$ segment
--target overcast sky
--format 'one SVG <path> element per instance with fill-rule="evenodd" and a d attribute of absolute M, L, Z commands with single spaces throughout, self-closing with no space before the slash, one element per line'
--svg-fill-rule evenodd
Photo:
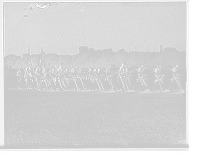
<path fill-rule="evenodd" d="M 159 46 L 162 45 L 165 47 L 174 47 L 181 51 L 186 49 L 186 2 L 179 2 L 177 3 L 96 3 L 62 3 L 54 4 L 44 9 L 41 9 L 34 7 L 35 3 L 4 3 L 4 18 L 5 54 L 18 54 L 27 53 L 28 48 L 30 45 L 32 53 L 39 53 L 41 48 L 44 47 L 44 51 L 48 53 L 67 54 L 76 54 L 78 50 L 78 46 L 87 46 L 96 49 L 112 48 L 116 51 L 123 48 L 127 51 L 159 51 Z"/>

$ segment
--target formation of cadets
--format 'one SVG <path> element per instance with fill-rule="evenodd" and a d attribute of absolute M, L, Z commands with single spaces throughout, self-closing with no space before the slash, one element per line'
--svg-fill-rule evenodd
<path fill-rule="evenodd" d="M 47 68 L 43 67 L 31 68 L 31 67 L 23 69 L 19 67 L 16 74 L 17 78 L 17 84 L 18 88 L 26 89 L 35 89 L 39 90 L 44 89 L 47 91 L 51 90 L 56 91 L 74 90 L 79 91 L 84 91 L 86 90 L 91 91 L 96 90 L 101 91 L 108 90 L 115 91 L 122 90 L 122 92 L 134 91 L 134 92 L 138 91 L 142 88 L 143 92 L 154 92 L 159 88 L 161 92 L 165 92 L 169 91 L 176 85 L 178 90 L 183 93 L 184 91 L 181 84 L 181 75 L 178 71 L 178 65 L 168 68 L 173 72 L 172 75 L 170 87 L 166 88 L 163 81 L 164 81 L 165 76 L 162 72 L 162 66 L 158 65 L 150 69 L 155 73 L 155 79 L 152 87 L 148 88 L 146 81 L 147 81 L 147 76 L 144 72 L 145 68 L 144 66 L 134 68 L 137 72 L 136 84 L 133 88 L 131 81 L 132 76 L 129 71 L 128 67 L 121 66 L 118 71 L 117 79 L 117 83 L 114 87 L 112 79 L 113 75 L 112 76 L 109 66 L 103 69 L 97 68 L 91 68 L 86 69 L 70 67 L 64 69 L 60 67 Z"/>

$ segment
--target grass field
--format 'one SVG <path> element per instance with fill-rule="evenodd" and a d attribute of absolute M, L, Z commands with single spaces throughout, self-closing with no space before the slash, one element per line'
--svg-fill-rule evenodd
<path fill-rule="evenodd" d="M 11 91 L 5 91 L 5 143 L 7 148 L 113 148 L 117 147 L 124 148 L 153 147 L 165 148 L 172 147 L 187 147 L 186 132 L 186 94 L 148 94 L 126 93 L 109 93 L 87 92 L 78 93 L 78 92 L 62 92 L 49 93 L 45 92 Z"/>

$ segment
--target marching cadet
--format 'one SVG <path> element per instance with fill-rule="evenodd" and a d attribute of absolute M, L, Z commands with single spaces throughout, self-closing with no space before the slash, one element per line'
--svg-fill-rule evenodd
<path fill-rule="evenodd" d="M 25 86 L 26 90 L 30 88 L 27 87 L 29 87 L 28 83 L 29 77 L 29 72 L 28 68 L 25 68 L 24 71 L 24 76 Z"/>
<path fill-rule="evenodd" d="M 66 90 L 67 88 L 65 85 L 65 81 L 64 70 L 62 69 L 60 69 L 61 73 L 60 83 L 61 83 L 63 90 Z"/>
<path fill-rule="evenodd" d="M 75 68 L 72 68 L 71 71 L 71 75 L 72 79 L 71 77 L 72 82 L 72 86 L 77 92 L 79 90 L 78 86 L 76 80 L 77 82 L 77 74 Z"/>
<path fill-rule="evenodd" d="M 99 67 L 97 71 L 98 72 L 98 76 L 97 81 L 99 82 L 99 86 L 100 86 L 102 92 L 104 89 L 103 85 L 101 81 L 101 80 L 103 77 L 101 73 L 100 74 L 101 69 Z"/>
<path fill-rule="evenodd" d="M 126 79 L 125 66 L 122 70 L 123 78 L 122 77 L 126 90 L 126 91 L 130 91 L 129 90 L 128 84 Z"/>
<path fill-rule="evenodd" d="M 90 90 L 93 90 L 98 89 L 98 91 L 101 91 L 101 86 L 99 84 L 99 80 L 98 82 L 99 76 L 99 74 L 96 68 L 93 70 L 94 74 L 94 80 L 92 86 L 91 85 Z"/>
<path fill-rule="evenodd" d="M 161 68 L 162 67 L 158 66 L 157 67 L 152 69 L 155 73 L 155 78 L 154 83 L 150 90 L 151 91 L 153 92 L 156 91 L 157 87 L 157 84 L 160 88 L 160 91 L 163 92 L 165 91 L 165 87 L 163 82 L 164 74 L 161 74 Z"/>
<path fill-rule="evenodd" d="M 118 71 L 119 72 L 117 76 L 117 84 L 114 89 L 114 91 L 116 91 L 122 89 L 123 92 L 126 92 L 125 83 L 124 85 L 123 78 L 122 68 L 123 69 L 121 66 Z"/>
<path fill-rule="evenodd" d="M 51 88 L 52 87 L 51 84 L 51 73 L 50 75 L 51 71 L 50 69 L 47 69 L 47 74 L 46 78 L 48 87 Z"/>
<path fill-rule="evenodd" d="M 105 77 L 105 81 L 103 85 L 104 89 L 106 89 L 108 87 L 109 90 L 113 90 L 113 86 L 112 81 L 110 78 L 112 78 L 112 74 L 110 72 L 108 66 L 106 69 Z"/>
<path fill-rule="evenodd" d="M 43 68 L 45 69 L 42 69 L 42 83 L 43 83 L 40 87 L 41 89 L 44 85 L 44 87 L 46 90 L 47 92 L 49 89 L 47 82 L 47 72 L 48 74 L 47 68 Z"/>
<path fill-rule="evenodd" d="M 138 77 L 136 79 L 136 84 L 134 88 L 134 91 L 139 91 L 140 87 L 142 86 L 144 92 L 150 92 L 146 83 L 147 77 L 145 73 L 144 75 L 144 71 L 145 67 L 144 66 L 140 66 L 142 67 L 136 68 L 135 69 L 138 73 Z"/>
<path fill-rule="evenodd" d="M 58 89 L 56 85 L 56 69 L 54 68 L 52 68 L 51 75 L 51 86 L 54 91 L 56 91 Z"/>
<path fill-rule="evenodd" d="M 110 68 L 108 68 L 108 78 L 110 83 L 111 89 L 112 91 L 113 89 L 113 85 L 112 78 L 113 76 L 111 72 L 110 73 Z"/>
<path fill-rule="evenodd" d="M 94 75 L 93 77 L 94 74 L 92 72 L 91 66 L 88 70 L 88 78 L 87 79 L 88 81 L 85 86 L 86 89 L 90 90 L 93 84 L 93 79 Z"/>
<path fill-rule="evenodd" d="M 167 91 L 170 91 L 174 86 L 175 84 L 177 87 L 179 92 L 184 92 L 181 82 L 181 76 L 183 76 L 179 73 L 178 72 L 178 65 L 177 65 L 174 67 L 169 66 L 169 68 L 173 73 L 173 77 L 171 79 L 171 83 L 169 87 L 168 86 Z"/>
<path fill-rule="evenodd" d="M 159 75 L 160 77 L 160 81 L 162 88 L 163 92 L 166 92 L 166 88 L 164 82 L 165 74 L 161 73 L 162 71 L 162 65 L 158 66 Z"/>
<path fill-rule="evenodd" d="M 133 89 L 132 85 L 131 84 L 131 79 L 132 75 L 129 73 L 129 69 L 127 67 L 125 70 L 126 74 L 125 72 L 125 80 L 127 84 L 129 90 L 132 91 Z"/>
<path fill-rule="evenodd" d="M 78 80 L 81 87 L 82 92 L 84 89 L 85 91 L 85 87 L 83 83 L 83 72 L 81 68 L 79 68 L 78 71 Z"/>
<path fill-rule="evenodd" d="M 58 68 L 56 74 L 56 86 L 59 90 L 60 88 L 60 91 L 63 91 L 63 87 L 62 87 L 61 83 L 60 79 L 61 81 L 61 70 L 62 69 Z"/>
<path fill-rule="evenodd" d="M 39 73 L 38 68 L 36 68 L 33 75 L 34 81 L 34 87 L 37 89 L 39 89 L 38 79 L 39 77 Z"/>
<path fill-rule="evenodd" d="M 17 78 L 17 87 L 20 88 L 21 88 L 22 80 L 22 69 L 19 67 L 18 66 L 16 74 Z"/>
<path fill-rule="evenodd" d="M 70 75 L 67 67 L 65 70 L 65 76 L 64 74 L 65 80 L 65 84 L 68 90 L 69 90 L 71 84 L 70 79 Z"/>
<path fill-rule="evenodd" d="M 42 77 L 43 73 L 42 75 L 42 69 L 44 69 L 44 66 L 41 66 L 43 67 L 39 69 L 39 87 L 41 87 L 43 85 L 43 81 Z M 39 88 L 39 89 L 40 89 L 41 88 Z"/>

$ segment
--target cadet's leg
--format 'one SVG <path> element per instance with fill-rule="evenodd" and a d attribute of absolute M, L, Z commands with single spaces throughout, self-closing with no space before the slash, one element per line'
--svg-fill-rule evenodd
<path fill-rule="evenodd" d="M 182 86 L 180 80 L 175 78 L 176 79 L 174 79 L 178 89 L 179 90 L 183 89 L 182 88 Z"/>
<path fill-rule="evenodd" d="M 43 80 L 46 91 L 50 90 L 49 89 L 48 85 L 47 84 L 47 80 L 45 79 Z"/>
<path fill-rule="evenodd" d="M 110 78 L 109 80 L 108 78 L 110 85 L 111 89 L 113 89 L 113 85 L 112 78 Z"/>
<path fill-rule="evenodd" d="M 25 84 L 27 90 L 28 88 L 28 77 L 25 77 Z"/>
<path fill-rule="evenodd" d="M 61 84 L 60 79 L 57 79 L 57 83 L 58 87 L 60 90 L 61 91 L 63 91 L 62 85 Z"/>
<path fill-rule="evenodd" d="M 77 90 L 79 90 L 78 86 L 76 82 L 76 80 L 77 79 L 73 78 L 73 82 L 75 90 L 79 91 Z"/>
<path fill-rule="evenodd" d="M 122 80 L 124 81 L 124 85 L 127 92 L 129 89 L 127 81 L 127 79 Z"/>
<path fill-rule="evenodd" d="M 126 88 L 124 83 L 122 79 L 120 79 L 120 82 L 122 89 L 123 92 L 126 92 Z"/>
<path fill-rule="evenodd" d="M 82 78 L 80 79 L 81 89 L 84 90 L 85 90 L 85 86 L 84 86 Z"/>
<path fill-rule="evenodd" d="M 64 90 L 68 88 L 65 86 L 65 84 L 64 79 L 60 79 L 62 87 Z"/>
<path fill-rule="evenodd" d="M 163 92 L 163 87 L 162 86 L 161 79 L 158 79 L 158 84 L 160 88 L 160 91 Z"/>
<path fill-rule="evenodd" d="M 161 84 L 164 92 L 166 89 L 164 82 L 164 79 L 161 79 Z"/>
<path fill-rule="evenodd" d="M 102 90 L 103 92 L 104 88 L 100 79 L 98 79 L 100 90 Z"/>

